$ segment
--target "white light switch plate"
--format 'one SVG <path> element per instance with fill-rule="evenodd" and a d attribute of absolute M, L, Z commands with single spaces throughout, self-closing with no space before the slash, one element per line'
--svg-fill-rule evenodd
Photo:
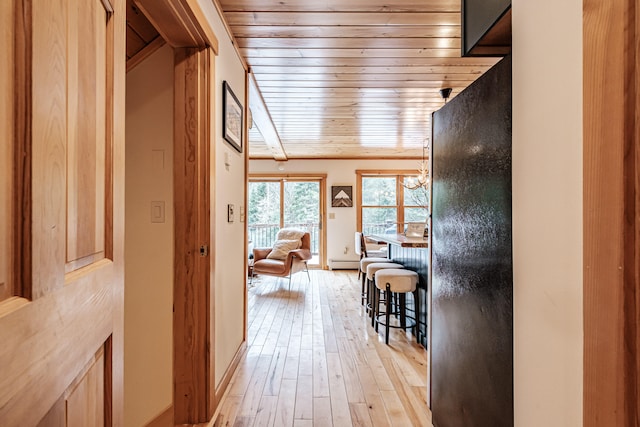
<path fill-rule="evenodd" d="M 165 201 L 151 201 L 151 223 L 165 223 Z"/>

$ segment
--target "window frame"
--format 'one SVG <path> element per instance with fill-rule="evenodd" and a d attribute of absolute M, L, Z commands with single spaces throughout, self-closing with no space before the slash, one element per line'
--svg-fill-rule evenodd
<path fill-rule="evenodd" d="M 356 186 L 356 201 L 357 213 L 356 224 L 357 230 L 363 230 L 363 226 L 362 221 L 364 208 L 396 208 L 396 232 L 401 233 L 404 231 L 403 226 L 405 223 L 405 208 L 413 208 L 421 206 L 405 206 L 404 194 L 405 188 L 402 184 L 406 177 L 416 177 L 420 174 L 415 170 L 356 170 L 357 181 Z M 382 206 L 369 205 L 363 206 L 363 178 L 374 178 L 377 177 L 393 177 L 396 181 L 396 205 Z M 429 214 L 430 207 L 428 204 L 425 208 Z M 427 222 L 427 217 L 424 221 Z M 430 193 L 430 189 L 427 191 Z"/>

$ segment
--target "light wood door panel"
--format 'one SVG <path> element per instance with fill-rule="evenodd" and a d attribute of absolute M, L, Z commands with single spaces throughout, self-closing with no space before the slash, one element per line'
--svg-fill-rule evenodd
<path fill-rule="evenodd" d="M 78 379 L 77 384 L 72 385 L 65 403 L 66 417 L 66 427 L 76 427 L 99 426 L 104 425 L 105 405 L 105 400 L 104 385 L 105 387 L 104 351 L 101 350 L 90 364 L 87 372 Z"/>
<path fill-rule="evenodd" d="M 15 232 L 12 268 L 17 296 L 0 303 L 0 426 L 59 425 L 61 418 L 73 425 L 121 425 L 122 400 L 123 268 L 123 205 L 124 123 L 120 105 L 124 105 L 124 30 L 121 35 L 116 29 L 124 28 L 125 1 L 113 0 L 114 14 L 105 11 L 106 0 L 7 0 L 2 3 L 2 35 L 16 43 L 11 67 L 0 67 L 0 82 L 4 88 L 9 81 L 16 91 L 1 91 L 2 122 L 15 123 L 15 131 L 7 140 L 15 153 L 8 160 L 17 172 L 11 183 L 0 173 L 2 189 L 11 189 L 15 206 L 10 223 Z M 67 260 L 97 251 L 106 254 L 70 269 Z M 16 114 L 8 118 L 7 106 Z"/>
<path fill-rule="evenodd" d="M 77 8 L 69 8 L 70 22 L 77 21 L 80 25 L 69 25 L 68 46 L 68 108 L 67 187 L 67 263 L 85 258 L 85 263 L 104 257 L 105 219 L 105 156 L 107 147 L 106 140 L 106 54 L 106 11 L 99 1 L 80 2 Z"/>

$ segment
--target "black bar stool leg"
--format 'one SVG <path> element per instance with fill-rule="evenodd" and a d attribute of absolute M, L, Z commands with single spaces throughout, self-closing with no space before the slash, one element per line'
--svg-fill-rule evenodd
<path fill-rule="evenodd" d="M 419 311 L 419 303 L 418 296 L 419 292 L 417 287 L 416 289 L 413 293 L 414 305 L 414 314 L 415 318 L 414 333 L 417 342 L 420 343 L 420 337 L 419 318 L 420 320 Z"/>
<path fill-rule="evenodd" d="M 391 294 L 390 285 L 388 284 L 386 285 L 385 296 L 385 301 L 386 311 L 385 334 L 385 344 L 387 344 L 388 346 L 389 340 L 389 335 L 391 308 L 391 299 L 392 295 Z"/>
<path fill-rule="evenodd" d="M 377 317 L 379 310 L 379 294 L 378 289 L 374 287 L 371 292 L 373 292 L 371 297 L 373 301 L 371 307 L 371 317 L 372 327 L 374 327 L 376 332 L 378 332 L 378 326 Z"/>
<path fill-rule="evenodd" d="M 406 328 L 406 294 L 402 293 L 400 294 L 399 295 L 399 304 L 400 324 L 402 328 Z"/>

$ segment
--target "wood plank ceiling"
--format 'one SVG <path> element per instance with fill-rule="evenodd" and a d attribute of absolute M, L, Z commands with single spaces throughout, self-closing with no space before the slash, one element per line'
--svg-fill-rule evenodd
<path fill-rule="evenodd" d="M 281 141 L 265 141 L 255 125 L 249 133 L 249 151 L 251 158 L 401 158 L 422 156 L 422 145 L 430 137 L 430 113 L 444 105 L 438 89 L 452 87 L 452 98 L 497 62 L 497 58 L 461 58 L 460 0 L 220 0 L 220 5 L 240 50 L 249 65 Z"/>

